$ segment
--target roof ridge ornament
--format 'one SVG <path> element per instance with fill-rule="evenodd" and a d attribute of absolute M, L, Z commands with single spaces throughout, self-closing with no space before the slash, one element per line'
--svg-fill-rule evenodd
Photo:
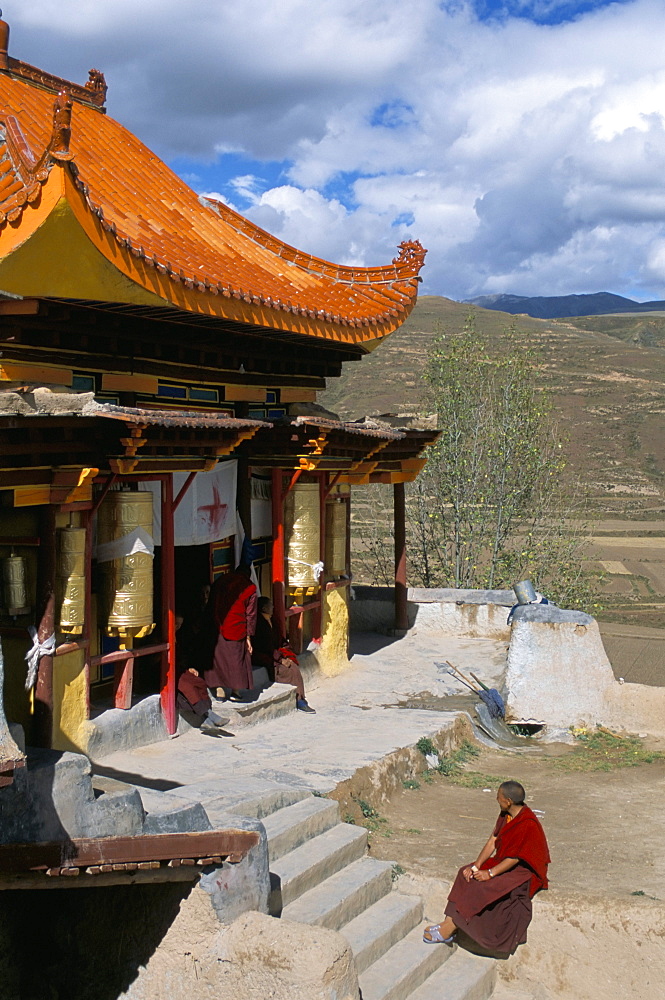
<path fill-rule="evenodd" d="M 2 19 L 2 12 L 0 8 L 0 71 L 4 71 L 57 93 L 64 89 L 68 91 L 72 100 L 80 101 L 104 113 L 107 93 L 107 86 L 104 75 L 101 71 L 94 69 L 89 70 L 89 81 L 84 85 L 80 85 L 49 73 L 8 55 L 10 25 Z"/>
<path fill-rule="evenodd" d="M 412 273 L 417 275 L 424 264 L 426 255 L 428 251 L 424 248 L 419 240 L 404 240 L 399 245 L 400 254 L 391 261 L 396 267 L 407 270 Z"/>
<path fill-rule="evenodd" d="M 102 105 L 105 103 L 108 89 L 104 74 L 99 70 L 93 68 L 89 70 L 89 80 L 85 85 L 85 89 L 92 92 L 95 96 L 97 103 Z"/>
<path fill-rule="evenodd" d="M 53 126 L 52 137 L 49 147 L 51 157 L 60 161 L 71 161 L 74 154 L 70 152 L 71 130 L 72 104 L 71 94 L 66 90 L 61 90 L 56 98 L 53 110 Z"/>

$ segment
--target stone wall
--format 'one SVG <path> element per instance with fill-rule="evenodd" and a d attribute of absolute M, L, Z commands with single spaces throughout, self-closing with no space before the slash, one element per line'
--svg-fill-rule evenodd
<path fill-rule="evenodd" d="M 512 590 L 465 590 L 446 588 L 409 588 L 407 609 L 409 626 L 435 631 L 461 638 L 494 638 L 507 641 L 510 636 L 510 629 L 507 623 L 508 610 L 516 602 Z M 392 587 L 353 587 L 353 599 L 350 606 L 351 625 L 352 631 L 373 631 L 386 632 L 394 627 L 394 597 Z"/>
<path fill-rule="evenodd" d="M 356 967 L 348 943 L 335 932 L 272 918 L 257 912 L 247 912 L 228 925 L 221 925 L 208 896 L 200 887 L 180 883 L 146 886 L 0 892 L 0 976 L 2 997 L 26 1000 L 158 1000 L 280 1000 L 359 1000 Z"/>

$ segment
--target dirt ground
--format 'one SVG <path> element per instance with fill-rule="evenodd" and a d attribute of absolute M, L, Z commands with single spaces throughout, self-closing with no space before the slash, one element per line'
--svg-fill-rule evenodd
<path fill-rule="evenodd" d="M 544 813 L 542 820 L 548 839 L 553 860 L 550 868 L 550 884 L 562 890 L 587 891 L 624 898 L 638 892 L 665 901 L 665 860 L 662 847 L 665 837 L 663 794 L 665 790 L 665 760 L 604 772 L 565 772 L 557 769 L 554 758 L 571 751 L 565 744 L 550 744 L 529 755 L 484 749 L 468 768 L 497 777 L 490 791 L 458 787 L 436 772 L 431 783 L 421 783 L 419 789 L 400 789 L 380 812 L 387 822 L 379 822 L 379 831 L 371 835 L 371 855 L 396 862 L 410 873 L 451 880 L 461 865 L 474 860 L 492 830 L 498 811 L 495 799 L 497 784 L 512 777 L 526 787 L 528 805 Z M 653 748 L 665 751 L 665 745 L 654 743 Z"/>

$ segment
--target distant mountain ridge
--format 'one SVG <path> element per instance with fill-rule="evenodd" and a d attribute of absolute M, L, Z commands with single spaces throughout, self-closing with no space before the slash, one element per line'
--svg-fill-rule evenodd
<path fill-rule="evenodd" d="M 549 319 L 623 313 L 665 311 L 665 301 L 659 300 L 641 303 L 613 293 L 601 292 L 597 293 L 557 296 L 538 296 L 532 297 L 509 294 L 499 294 L 480 296 L 463 301 L 483 308 L 513 314 L 525 314 L 536 318 Z"/>

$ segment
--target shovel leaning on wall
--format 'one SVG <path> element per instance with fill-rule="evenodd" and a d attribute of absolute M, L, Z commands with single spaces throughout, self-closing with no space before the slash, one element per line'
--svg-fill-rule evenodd
<path fill-rule="evenodd" d="M 505 704 L 499 692 L 495 688 L 490 688 L 481 681 L 475 674 L 471 672 L 471 678 L 480 686 L 476 687 L 459 669 L 452 665 L 449 661 L 444 661 L 448 668 L 447 672 L 460 681 L 480 698 L 486 706 L 492 718 L 505 718 Z"/>

